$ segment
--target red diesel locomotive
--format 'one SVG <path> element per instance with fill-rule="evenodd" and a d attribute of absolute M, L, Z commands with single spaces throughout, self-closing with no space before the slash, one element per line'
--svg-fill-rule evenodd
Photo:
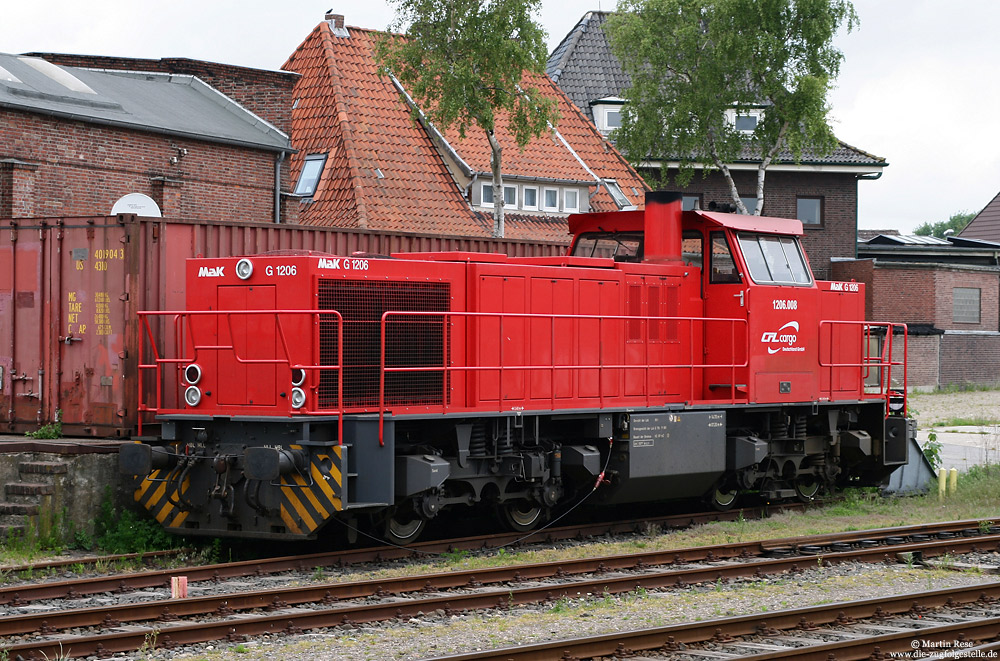
<path fill-rule="evenodd" d="M 682 211 L 678 193 L 647 193 L 645 210 L 570 216 L 574 242 L 565 258 L 521 258 L 475 253 L 414 253 L 385 256 L 281 254 L 187 261 L 187 311 L 140 313 L 147 354 L 140 359 L 142 410 L 155 412 L 161 435 L 122 447 L 121 470 L 137 477 L 136 498 L 168 529 L 181 534 L 288 539 L 311 538 L 337 518 L 347 533 L 370 519 L 394 543 L 415 539 L 429 519 L 454 506 L 490 506 L 512 530 L 531 530 L 557 508 L 588 496 L 595 503 L 619 504 L 704 496 L 718 508 L 730 507 L 741 492 L 808 500 L 836 484 L 876 485 L 905 460 L 915 427 L 905 414 L 905 326 L 864 322 L 864 287 L 856 282 L 816 282 L 799 243 L 800 221 L 699 211 Z"/>

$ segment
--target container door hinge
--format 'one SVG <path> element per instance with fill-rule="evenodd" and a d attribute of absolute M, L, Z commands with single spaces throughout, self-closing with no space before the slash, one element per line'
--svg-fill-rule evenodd
<path fill-rule="evenodd" d="M 128 301 L 129 299 L 129 294 L 127 293 L 123 293 L 119 298 L 119 300 L 124 301 Z"/>

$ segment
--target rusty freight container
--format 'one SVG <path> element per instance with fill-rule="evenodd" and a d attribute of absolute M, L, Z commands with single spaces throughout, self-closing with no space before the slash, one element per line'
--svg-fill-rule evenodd
<path fill-rule="evenodd" d="M 340 255 L 363 253 L 387 255 L 394 252 L 439 251 L 501 252 L 514 256 L 563 255 L 567 244 L 507 240 L 394 234 L 330 228 L 238 222 L 191 222 L 122 215 L 107 217 L 0 219 L 0 428 L 12 432 L 31 430 L 60 418 L 66 435 L 105 437 L 130 437 L 137 427 L 137 364 L 140 338 L 136 310 L 181 310 L 184 305 L 184 260 L 194 256 L 217 257 L 257 254 L 278 250 L 314 251 Z"/>

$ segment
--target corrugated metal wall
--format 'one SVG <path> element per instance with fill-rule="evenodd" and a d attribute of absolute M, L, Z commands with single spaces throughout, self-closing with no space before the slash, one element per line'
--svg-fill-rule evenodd
<path fill-rule="evenodd" d="M 135 312 L 139 310 L 181 310 L 184 304 L 184 260 L 194 256 L 215 257 L 257 254 L 279 250 L 308 250 L 333 254 L 449 251 L 496 252 L 516 256 L 548 256 L 565 254 L 566 244 L 491 239 L 402 235 L 331 228 L 232 222 L 193 222 L 119 216 L 30 219 L 0 219 L 0 424 L 8 431 L 21 432 L 54 420 L 59 410 L 66 434 L 125 437 L 135 432 L 137 400 L 136 368 L 140 338 Z"/>

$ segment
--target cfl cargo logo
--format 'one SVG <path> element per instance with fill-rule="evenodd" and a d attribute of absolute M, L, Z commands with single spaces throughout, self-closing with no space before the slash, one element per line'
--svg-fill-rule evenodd
<path fill-rule="evenodd" d="M 224 267 L 203 267 L 205 266 L 199 268 L 198 276 L 199 278 L 206 277 L 224 277 Z"/>
<path fill-rule="evenodd" d="M 779 352 L 800 352 L 804 351 L 804 347 L 793 346 L 797 343 L 797 334 L 799 330 L 799 324 L 796 320 L 787 323 L 777 330 L 773 332 L 767 331 L 762 334 L 761 342 L 766 345 L 767 350 L 769 354 L 775 354 Z"/>

